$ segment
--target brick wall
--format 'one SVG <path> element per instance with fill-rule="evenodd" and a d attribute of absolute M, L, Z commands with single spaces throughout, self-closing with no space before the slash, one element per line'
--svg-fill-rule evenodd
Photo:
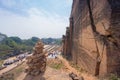
<path fill-rule="evenodd" d="M 120 12 L 120 0 L 77 0 L 73 0 L 72 11 L 71 10 L 70 23 L 69 34 L 67 34 L 68 30 L 67 29 L 66 36 L 69 36 L 68 38 L 66 37 L 66 41 L 68 45 L 66 45 L 66 49 L 68 50 L 65 54 L 70 54 L 72 59 L 71 60 L 77 65 L 81 67 L 90 73 L 94 74 L 95 75 L 105 75 L 111 73 L 115 73 L 120 74 L 120 57 L 119 59 L 120 53 Z M 90 8 L 88 7 L 89 3 L 90 4 Z M 90 14 L 90 10 L 92 14 L 91 16 Z M 90 3 L 88 2 L 90 1 Z M 93 22 L 92 20 L 93 18 Z"/>

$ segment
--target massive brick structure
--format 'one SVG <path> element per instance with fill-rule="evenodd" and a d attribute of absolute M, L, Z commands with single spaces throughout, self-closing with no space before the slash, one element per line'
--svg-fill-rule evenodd
<path fill-rule="evenodd" d="M 95 75 L 105 75 L 111 73 L 120 74 L 120 0 L 73 0 L 72 11 L 71 10 L 70 23 L 69 28 L 67 28 L 66 34 L 67 35 L 63 36 L 63 53 L 67 58 L 72 60 L 75 64 L 81 67 L 90 73 L 94 74 Z"/>
<path fill-rule="evenodd" d="M 70 42 L 71 38 L 70 33 L 70 28 L 68 26 L 66 29 L 66 35 L 67 36 L 63 35 L 63 51 L 64 55 L 63 53 L 64 57 L 65 57 L 70 60 L 72 55 L 71 54 L 71 42 L 70 44 L 71 40 Z"/>

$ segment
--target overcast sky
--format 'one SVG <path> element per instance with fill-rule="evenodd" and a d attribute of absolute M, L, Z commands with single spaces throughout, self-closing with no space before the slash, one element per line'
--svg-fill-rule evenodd
<path fill-rule="evenodd" d="M 56 38 L 60 37 L 65 33 L 66 27 L 67 26 L 69 25 L 69 18 L 71 9 L 72 1 L 73 0 L 0 0 L 0 32 L 9 36 L 18 36 L 23 39 L 26 39 L 31 37 L 34 36 L 41 38 L 46 37 L 52 37 Z"/>

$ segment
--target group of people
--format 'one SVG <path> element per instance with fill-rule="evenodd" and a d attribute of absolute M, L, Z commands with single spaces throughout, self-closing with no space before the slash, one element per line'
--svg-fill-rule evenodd
<path fill-rule="evenodd" d="M 26 53 L 22 54 L 21 54 L 12 59 L 8 59 L 4 61 L 3 66 L 7 66 L 6 67 L 11 64 L 21 61 L 26 57 L 27 57 L 28 54 Z"/>
<path fill-rule="evenodd" d="M 62 53 L 58 51 L 57 51 L 53 51 L 48 54 L 48 58 L 58 58 L 56 57 Z"/>

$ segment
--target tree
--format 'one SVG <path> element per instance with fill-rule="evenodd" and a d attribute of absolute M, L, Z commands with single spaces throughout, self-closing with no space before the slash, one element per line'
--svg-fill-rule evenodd
<path fill-rule="evenodd" d="M 19 44 L 23 43 L 22 42 L 22 40 L 18 37 L 9 37 L 9 38 Z"/>

